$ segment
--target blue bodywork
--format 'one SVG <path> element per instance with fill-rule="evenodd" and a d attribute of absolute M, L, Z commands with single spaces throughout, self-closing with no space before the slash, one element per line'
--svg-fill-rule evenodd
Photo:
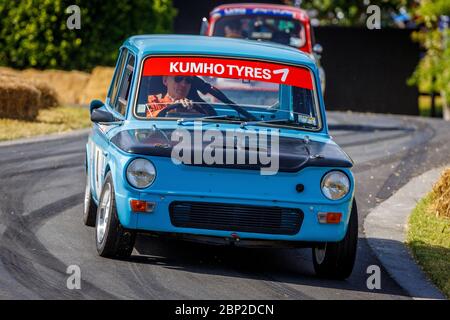
<path fill-rule="evenodd" d="M 279 45 L 232 39 L 196 36 L 165 36 L 149 35 L 130 37 L 122 47 L 135 56 L 134 73 L 126 112 L 124 116 L 110 107 L 110 99 L 106 98 L 105 104 L 102 108 L 114 114 L 115 117 L 124 121 L 119 125 L 102 125 L 94 123 L 87 145 L 87 170 L 90 180 L 92 197 L 97 204 L 103 182 L 107 173 L 111 172 L 115 189 L 116 206 L 120 223 L 126 228 L 142 231 L 161 232 L 229 238 L 232 233 L 237 233 L 240 239 L 326 242 L 342 240 L 346 232 L 354 196 L 354 180 L 350 169 L 352 160 L 333 142 L 328 133 L 324 103 L 320 88 L 318 69 L 313 60 L 298 50 Z M 306 138 L 322 156 L 322 160 L 312 161 L 295 172 L 280 172 L 274 175 L 261 175 L 258 170 L 186 165 L 175 165 L 170 158 L 137 151 L 128 145 L 121 145 L 117 137 L 131 133 L 135 130 L 147 130 L 155 124 L 159 130 L 174 130 L 180 125 L 177 121 L 139 120 L 133 115 L 133 111 L 143 61 L 146 57 L 158 55 L 182 55 L 224 57 L 230 57 L 242 59 L 256 59 L 305 67 L 311 70 L 320 108 L 321 130 L 311 131 L 278 127 L 281 137 L 302 141 Z M 299 233 L 293 234 L 259 233 L 179 227 L 173 226 L 169 214 L 169 205 L 176 201 L 199 202 L 293 208 L 299 209 L 304 213 Z M 145 190 L 136 189 L 129 184 L 126 177 L 127 164 L 135 158 L 145 158 L 151 161 L 156 168 L 157 174 L 155 182 Z M 346 173 L 351 183 L 351 190 L 342 200 L 333 201 L 328 199 L 322 194 L 320 185 L 323 176 L 331 170 L 339 170 Z M 157 203 L 153 213 L 135 213 L 131 211 L 129 199 L 144 200 Z M 318 212 L 339 212 L 344 215 L 340 224 L 319 224 L 317 216 Z M 239 130 L 239 124 L 221 122 L 219 126 L 220 130 Z M 303 192 L 296 191 L 296 186 L 301 183 L 305 187 Z M 203 127 L 216 126 L 218 123 L 210 122 Z"/>

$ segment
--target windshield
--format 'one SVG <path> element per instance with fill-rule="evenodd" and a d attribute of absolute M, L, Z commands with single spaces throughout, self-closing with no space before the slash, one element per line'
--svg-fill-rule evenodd
<path fill-rule="evenodd" d="M 246 122 L 257 125 L 282 126 L 311 129 L 316 130 L 320 128 L 320 120 L 312 73 L 306 68 L 259 61 L 204 57 L 152 57 L 145 60 L 141 77 L 137 102 L 134 114 L 138 119 L 189 119 L 193 118 L 208 121 Z"/>
<path fill-rule="evenodd" d="M 254 40 L 270 41 L 291 46 L 296 48 L 300 48 L 304 46 L 306 42 L 305 31 L 303 24 L 299 21 L 289 17 L 279 17 L 271 15 L 234 15 L 232 16 L 225 16 L 217 20 L 214 25 L 213 36 L 218 36 L 236 38 L 242 38 Z"/>

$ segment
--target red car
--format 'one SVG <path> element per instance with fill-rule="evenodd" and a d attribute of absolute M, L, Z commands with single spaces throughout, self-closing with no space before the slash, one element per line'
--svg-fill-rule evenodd
<path fill-rule="evenodd" d="M 236 3 L 218 6 L 211 11 L 209 19 L 203 17 L 201 32 L 202 35 L 242 38 L 260 41 L 270 41 L 294 47 L 310 55 L 316 60 L 319 65 L 322 90 L 325 88 L 325 75 L 323 70 L 320 66 L 320 56 L 322 52 L 322 47 L 318 44 L 314 44 L 314 36 L 309 17 L 306 11 L 299 8 L 285 5 L 249 3 Z"/>

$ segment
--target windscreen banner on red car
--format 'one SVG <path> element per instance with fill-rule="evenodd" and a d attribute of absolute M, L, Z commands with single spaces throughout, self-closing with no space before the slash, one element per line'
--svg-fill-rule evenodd
<path fill-rule="evenodd" d="M 204 76 L 261 81 L 294 86 L 312 90 L 313 84 L 311 73 L 308 69 L 300 67 L 259 61 L 235 59 L 196 57 L 152 57 L 146 59 L 144 63 L 143 76 L 160 76 L 164 75 L 169 76 L 185 75 L 190 76 Z"/>

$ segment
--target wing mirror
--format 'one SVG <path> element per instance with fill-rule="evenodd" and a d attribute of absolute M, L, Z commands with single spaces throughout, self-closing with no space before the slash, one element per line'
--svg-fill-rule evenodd
<path fill-rule="evenodd" d="M 323 49 L 322 45 L 318 44 L 315 44 L 313 47 L 313 52 L 319 55 L 321 55 L 323 53 Z"/>
<path fill-rule="evenodd" d="M 102 101 L 98 100 L 92 100 L 90 104 L 90 112 L 92 115 L 92 112 L 96 109 L 100 108 L 104 106 L 104 103 Z"/>
<path fill-rule="evenodd" d="M 203 17 L 202 20 L 200 32 L 200 35 L 207 35 L 208 30 L 209 26 L 209 23 L 207 18 L 205 17 Z"/>
<path fill-rule="evenodd" d="M 105 110 L 102 110 L 97 108 L 92 111 L 91 116 L 91 121 L 95 123 L 106 124 L 111 124 L 119 122 L 120 120 L 116 118 L 109 112 Z"/>

